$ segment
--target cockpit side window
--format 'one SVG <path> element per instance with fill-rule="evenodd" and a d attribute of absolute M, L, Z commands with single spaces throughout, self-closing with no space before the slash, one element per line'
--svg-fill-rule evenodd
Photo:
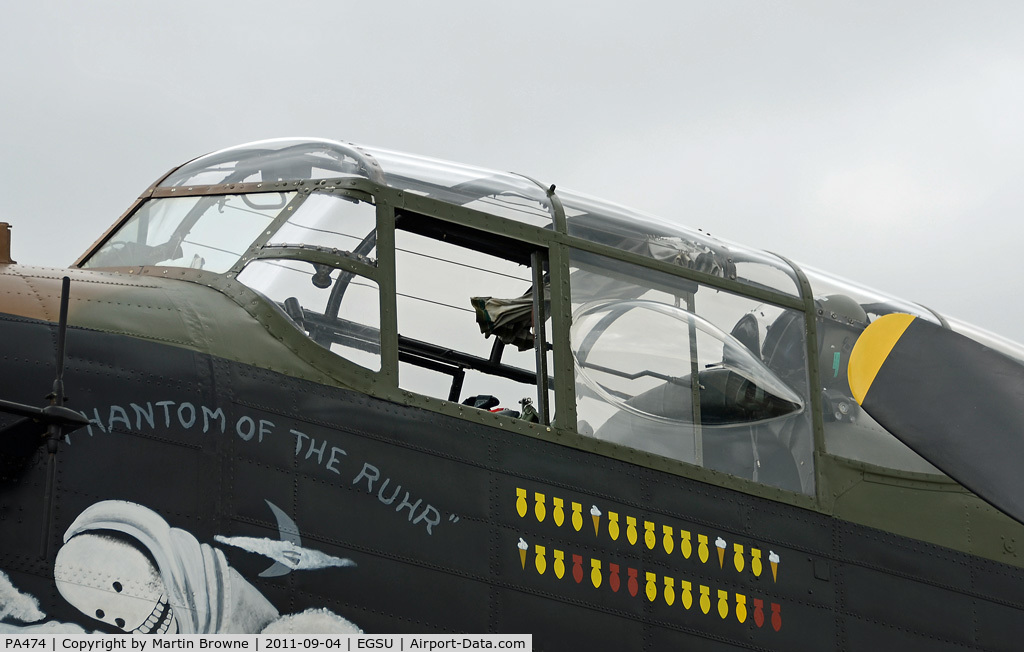
<path fill-rule="evenodd" d="M 249 262 L 238 276 L 238 280 L 260 293 L 280 308 L 294 325 L 320 346 L 356 364 L 372 371 L 379 371 L 381 367 L 380 338 L 380 292 L 376 281 L 326 264 L 299 260 L 277 259 L 259 259 Z M 344 296 L 339 300 L 337 295 L 343 288 Z"/>
<path fill-rule="evenodd" d="M 517 241 L 442 222 L 431 217 L 403 212 L 396 221 L 395 244 L 396 301 L 399 341 L 399 387 L 404 390 L 534 422 L 549 423 L 554 399 L 547 370 L 553 368 L 551 346 L 545 334 L 550 327 L 546 283 L 547 260 L 543 249 L 533 249 Z"/>
<path fill-rule="evenodd" d="M 794 491 L 814 494 L 813 447 L 802 314 L 661 273 L 577 251 L 572 254 L 570 280 L 574 319 L 570 335 L 576 374 L 578 431 L 585 435 Z"/>
<path fill-rule="evenodd" d="M 382 365 L 380 324 L 381 302 L 379 284 L 374 280 L 377 225 L 375 204 L 346 195 L 313 192 L 294 212 L 290 210 L 237 276 L 238 280 L 261 294 L 280 309 L 294 325 L 317 344 L 349 361 L 372 371 L 380 371 Z"/>

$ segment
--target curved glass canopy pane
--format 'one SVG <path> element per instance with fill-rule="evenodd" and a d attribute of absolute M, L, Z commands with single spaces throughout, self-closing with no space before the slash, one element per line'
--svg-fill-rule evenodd
<path fill-rule="evenodd" d="M 568 191 L 559 190 L 558 194 L 564 206 L 569 234 L 578 237 L 723 278 L 732 279 L 751 286 L 775 291 L 795 297 L 800 296 L 799 284 L 795 273 L 787 263 L 775 255 L 727 242 L 667 221 L 607 202 Z"/>
<path fill-rule="evenodd" d="M 452 162 L 378 149 L 367 149 L 381 165 L 390 186 L 494 215 L 545 228 L 552 224 L 554 210 L 545 190 L 538 184 L 520 175 L 484 169 Z"/>
<path fill-rule="evenodd" d="M 801 269 L 805 274 L 811 286 L 813 295 L 816 301 L 825 303 L 823 307 L 828 308 L 827 304 L 831 297 L 847 297 L 860 306 L 860 311 L 854 308 L 851 314 L 849 309 L 839 308 L 835 310 L 827 310 L 827 317 L 835 319 L 841 316 L 849 321 L 867 322 L 877 317 L 893 313 L 902 313 L 911 314 L 937 324 L 941 321 L 935 314 L 925 307 L 913 302 L 897 298 L 880 291 L 866 287 L 819 270 L 800 265 Z M 836 312 L 836 317 L 831 316 L 831 312 Z"/>
<path fill-rule="evenodd" d="M 320 179 L 344 177 L 363 177 L 376 181 L 381 181 L 379 165 L 363 149 L 332 140 L 287 138 L 254 142 L 214 152 L 198 158 L 176 169 L 160 183 L 160 187 L 173 187 Z"/>
<path fill-rule="evenodd" d="M 310 180 L 345 177 L 361 177 L 420 195 L 536 226 L 547 227 L 553 223 L 554 209 L 546 191 L 536 183 L 520 175 L 489 170 L 441 160 L 378 149 L 366 148 L 333 140 L 289 138 L 260 141 L 213 152 L 181 166 L 160 183 L 160 187 L 187 187 L 241 183 Z"/>
<path fill-rule="evenodd" d="M 803 409 L 803 400 L 736 339 L 697 315 L 682 308 L 654 301 L 635 300 L 603 302 L 586 305 L 574 314 L 571 336 L 575 364 L 580 378 L 605 401 L 621 410 L 649 419 L 692 424 L 697 416 L 692 406 L 694 375 L 699 383 L 699 423 L 705 427 L 755 423 L 795 413 Z"/>

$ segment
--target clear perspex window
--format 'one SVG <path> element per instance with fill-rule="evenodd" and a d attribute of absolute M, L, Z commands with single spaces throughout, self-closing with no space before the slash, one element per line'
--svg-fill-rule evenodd
<path fill-rule="evenodd" d="M 569 234 L 578 237 L 711 275 L 737 281 L 753 288 L 765 289 L 796 297 L 801 296 L 796 275 L 790 265 L 775 255 L 719 239 L 704 233 L 614 204 L 560 189 L 559 194 L 564 206 Z"/>
<path fill-rule="evenodd" d="M 252 243 L 285 208 L 294 196 L 293 192 L 281 193 L 177 197 L 150 199 L 141 205 L 122 227 L 110 236 L 97 252 L 81 265 L 85 268 L 119 267 L 151 265 L 191 268 L 220 273 L 226 272 L 240 260 Z"/>
<path fill-rule="evenodd" d="M 320 346 L 356 364 L 372 371 L 380 371 L 380 290 L 373 280 L 321 264 L 296 260 L 260 259 L 249 262 L 239 275 L 238 280 L 264 296 L 281 310 L 294 325 Z"/>
<path fill-rule="evenodd" d="M 836 456 L 896 470 L 933 474 L 942 473 L 897 439 L 861 408 L 852 395 L 847 376 L 849 356 L 861 333 L 874 320 L 887 314 L 898 313 L 911 314 L 934 323 L 939 323 L 938 317 L 922 306 L 884 294 L 810 268 L 803 268 L 812 287 L 817 315 L 819 358 L 819 375 L 822 397 L 822 411 L 826 451 Z"/>
<path fill-rule="evenodd" d="M 802 314 L 649 270 L 573 251 L 571 281 L 573 324 L 570 334 L 576 374 L 578 431 L 582 434 L 797 492 L 813 493 L 813 450 Z"/>

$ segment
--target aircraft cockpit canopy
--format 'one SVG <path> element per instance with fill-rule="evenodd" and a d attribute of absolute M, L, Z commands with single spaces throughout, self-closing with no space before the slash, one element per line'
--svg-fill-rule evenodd
<path fill-rule="evenodd" d="M 558 190 L 565 209 L 569 234 L 581 238 L 716 276 L 738 281 L 756 288 L 762 288 L 796 297 L 800 295 L 798 278 L 791 265 L 775 255 L 718 239 L 700 231 L 694 230 L 624 207 L 569 191 Z"/>
<path fill-rule="evenodd" d="M 279 139 L 231 148 L 203 156 L 181 167 L 160 182 L 159 186 L 180 188 L 189 186 L 297 180 L 318 181 L 330 179 L 361 177 L 373 182 L 536 226 L 550 226 L 555 210 L 546 190 L 530 179 L 517 174 L 487 171 L 465 165 L 379 149 L 373 149 L 326 140 L 308 139 Z"/>
<path fill-rule="evenodd" d="M 333 141 L 318 139 L 276 139 L 228 148 L 202 156 L 175 169 L 157 184 L 160 188 L 181 188 L 189 186 L 212 186 L 225 184 L 264 183 L 276 181 L 315 180 L 345 177 L 362 177 L 378 182 L 382 181 L 380 167 L 365 153 L 354 147 Z"/>
<path fill-rule="evenodd" d="M 215 193 L 235 188 L 246 191 L 247 198 L 235 200 L 244 204 L 240 210 L 267 211 L 282 207 L 295 196 L 284 191 L 260 202 L 250 195 L 270 192 L 272 187 L 324 189 L 328 180 L 359 178 L 533 226 L 558 229 L 559 215 L 563 215 L 568 234 L 704 272 L 799 297 L 798 279 L 789 264 L 774 255 L 715 239 L 709 235 L 617 205 L 564 190 L 555 191 L 519 174 L 489 171 L 454 163 L 320 139 L 278 139 L 229 148 L 200 157 L 173 171 L 157 184 L 154 198 L 172 198 L 205 186 Z M 165 264 L 173 258 L 156 259 L 162 251 L 137 259 L 123 255 L 89 260 L 85 267 L 144 264 Z M 192 211 L 198 202 L 180 202 L 174 214 Z M 249 231 L 243 228 L 237 235 L 240 242 Z M 217 271 L 224 271 L 224 257 L 220 257 Z M 198 265 L 199 261 L 193 257 L 185 264 Z M 223 200 L 217 210 L 222 214 L 225 207 Z M 161 237 L 159 231 L 147 239 Z M 289 181 L 303 184 L 286 186 Z"/>
<path fill-rule="evenodd" d="M 815 494 L 813 406 L 819 406 L 825 453 L 875 466 L 935 475 L 938 471 L 876 424 L 853 400 L 845 376 L 850 352 L 861 331 L 874 319 L 893 312 L 909 313 L 965 333 L 1024 361 L 1020 348 L 923 308 L 795 265 L 781 257 L 522 176 L 322 139 L 279 139 L 220 150 L 186 163 L 156 183 L 78 264 L 85 268 L 174 268 L 212 273 L 247 287 L 308 339 L 358 370 L 385 376 L 402 391 L 530 419 L 630 449 L 712 469 L 803 494 Z M 807 363 L 813 350 L 818 368 Z"/>

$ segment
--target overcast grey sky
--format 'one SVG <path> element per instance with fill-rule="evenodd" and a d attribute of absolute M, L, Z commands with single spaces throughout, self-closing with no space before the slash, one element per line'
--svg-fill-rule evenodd
<path fill-rule="evenodd" d="M 508 170 L 638 208 L 725 238 L 771 251 L 934 308 L 1016 340 L 1024 340 L 1024 303 L 1017 291 L 1024 263 L 1019 254 L 1024 228 L 1024 37 L 1024 2 L 734 2 L 553 3 L 277 1 L 155 3 L 94 1 L 9 3 L 0 22 L 1 101 L 0 220 L 14 223 L 14 258 L 24 264 L 68 266 L 157 177 L 182 161 L 236 143 L 281 136 L 321 136 Z"/>

